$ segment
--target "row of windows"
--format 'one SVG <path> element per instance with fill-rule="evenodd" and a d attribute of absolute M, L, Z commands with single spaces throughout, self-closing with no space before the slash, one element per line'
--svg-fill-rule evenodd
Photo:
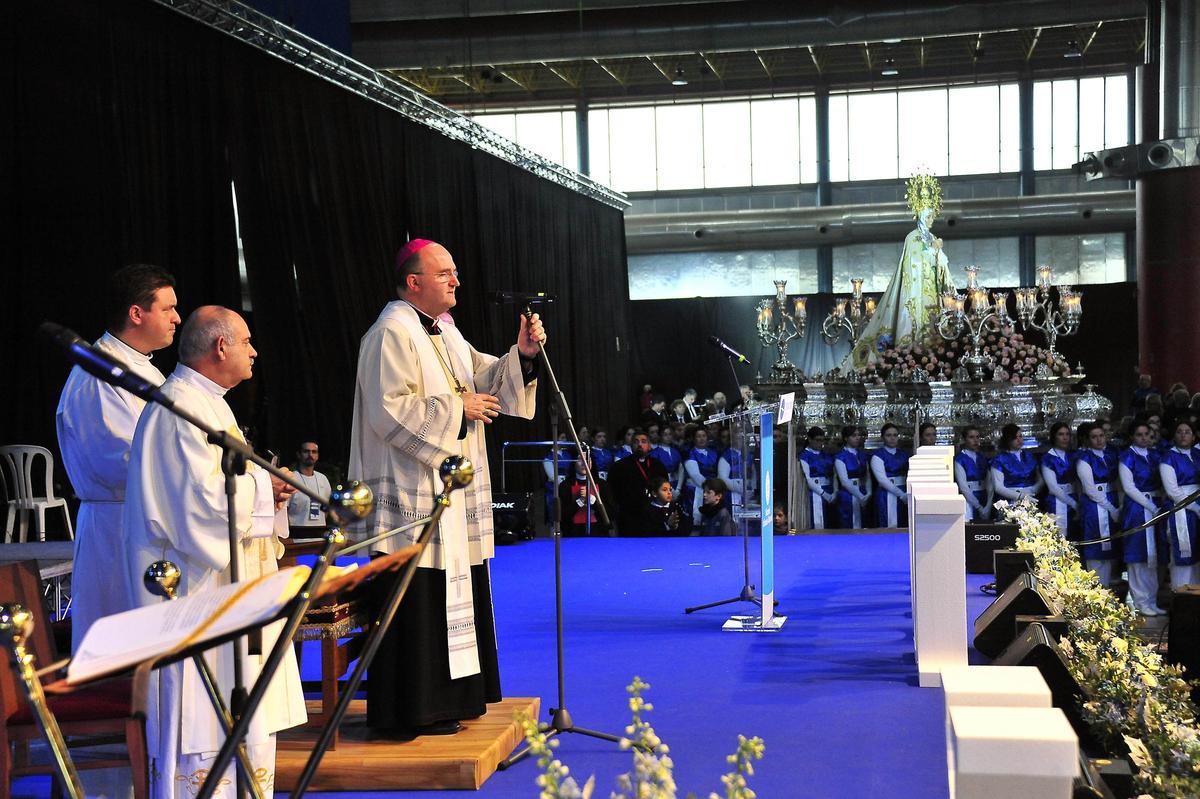
<path fill-rule="evenodd" d="M 813 96 L 685 103 L 588 109 L 590 177 L 619 190 L 629 192 L 813 183 L 817 181 L 816 106 Z M 939 175 L 984 174 L 1020 170 L 1020 115 L 1017 83 L 987 85 L 831 94 L 829 101 L 830 178 L 835 182 L 903 178 L 922 168 Z M 1080 153 L 1128 144 L 1128 86 L 1126 76 L 1111 76 L 1036 82 L 1033 87 L 1034 168 L 1039 170 L 1067 168 L 1080 159 Z M 580 166 L 576 112 L 559 110 L 476 115 L 475 120 L 543 156 L 576 170 Z"/>

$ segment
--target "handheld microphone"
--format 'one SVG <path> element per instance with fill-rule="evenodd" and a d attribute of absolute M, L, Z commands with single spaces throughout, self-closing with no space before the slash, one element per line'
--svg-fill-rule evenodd
<path fill-rule="evenodd" d="M 528 305 L 553 303 L 557 296 L 544 292 L 536 292 L 528 293 L 512 291 L 492 291 L 487 294 L 488 301 L 494 304 L 503 304 L 512 303 Z"/>
<path fill-rule="evenodd" d="M 735 360 L 741 363 L 750 364 L 749 359 L 731 347 L 718 337 L 714 335 L 709 337 L 710 344 L 720 349 Z"/>
<path fill-rule="evenodd" d="M 174 406 L 173 401 L 162 393 L 157 386 L 133 372 L 124 362 L 90 345 L 73 331 L 50 321 L 44 321 L 38 329 L 41 333 L 64 350 L 68 360 L 100 379 L 112 385 L 125 390 L 149 402 L 158 403 L 169 408 Z"/>

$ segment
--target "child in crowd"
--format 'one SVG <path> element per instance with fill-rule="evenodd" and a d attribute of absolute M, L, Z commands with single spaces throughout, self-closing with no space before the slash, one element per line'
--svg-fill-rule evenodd
<path fill-rule="evenodd" d="M 692 527 L 691 514 L 683 509 L 679 502 L 674 500 L 674 492 L 669 478 L 659 478 L 651 490 L 651 498 L 644 527 L 648 535 L 684 536 L 690 534 Z"/>
<path fill-rule="evenodd" d="M 736 535 L 736 526 L 729 510 L 723 503 L 728 488 L 720 478 L 709 478 L 703 482 L 702 504 L 699 509 L 701 521 L 699 534 L 706 536 L 729 536 Z"/>

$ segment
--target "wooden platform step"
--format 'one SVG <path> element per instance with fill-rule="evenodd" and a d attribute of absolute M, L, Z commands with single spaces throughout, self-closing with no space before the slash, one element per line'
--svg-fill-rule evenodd
<path fill-rule="evenodd" d="M 347 790 L 478 789 L 495 772 L 497 764 L 521 743 L 522 735 L 514 717 L 520 711 L 536 719 L 540 711 L 539 698 L 505 698 L 489 706 L 486 714 L 478 719 L 463 722 L 464 730 L 452 736 L 428 736 L 405 742 L 367 740 L 365 700 L 352 702 L 342 729 L 342 739 L 337 749 L 326 754 L 311 786 L 312 790 L 340 791 Z M 277 753 L 275 788 L 281 791 L 291 791 L 308 757 L 309 751 L 279 748 Z M 315 730 L 300 729 L 279 734 L 281 740 L 315 740 Z M 319 702 L 310 702 L 312 709 L 319 710 Z"/>

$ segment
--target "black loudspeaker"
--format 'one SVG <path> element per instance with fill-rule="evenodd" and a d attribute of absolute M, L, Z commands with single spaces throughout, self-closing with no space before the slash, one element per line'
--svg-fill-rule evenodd
<path fill-rule="evenodd" d="M 509 544 L 524 540 L 532 540 L 534 536 L 533 518 L 532 511 L 533 493 L 515 492 L 517 493 L 494 493 L 492 497 L 492 509 L 496 544 Z"/>
<path fill-rule="evenodd" d="M 1200 681 L 1196 681 L 1200 674 L 1200 586 L 1188 585 L 1176 590 L 1173 594 L 1168 632 L 1168 662 L 1182 666 L 1185 670 L 1185 677 L 1193 684 L 1192 695 L 1193 701 L 1200 700 Z"/>
<path fill-rule="evenodd" d="M 1075 681 L 1058 647 L 1057 641 L 1042 625 L 1034 623 L 1028 626 L 1020 637 L 1016 639 L 993 661 L 993 665 L 1033 666 L 1037 668 L 1048 686 L 1051 693 L 1053 706 L 1062 710 L 1079 739 L 1081 748 L 1091 757 L 1102 757 L 1112 755 L 1123 757 L 1129 754 L 1123 743 L 1118 743 L 1113 747 L 1106 746 L 1092 731 L 1083 719 L 1081 710 L 1083 702 L 1088 698 L 1087 692 Z"/>
<path fill-rule="evenodd" d="M 1033 571 L 1035 564 L 1035 558 L 1032 552 L 1022 551 L 1013 549 L 1001 550 L 997 549 L 993 554 L 993 572 L 996 577 L 996 587 L 997 593 L 1002 593 L 1015 580 L 1022 575 Z"/>
<path fill-rule="evenodd" d="M 989 658 L 997 658 L 1016 636 L 1016 616 L 1021 615 L 1058 615 L 1057 611 L 1038 591 L 1036 578 L 1027 572 L 1012 582 L 975 621 L 974 648 Z"/>
<path fill-rule="evenodd" d="M 970 523 L 965 525 L 966 545 L 966 572 L 973 574 L 986 574 L 993 573 L 993 551 L 1003 549 L 1011 549 L 1015 544 L 1019 526 L 1011 524 Z"/>

